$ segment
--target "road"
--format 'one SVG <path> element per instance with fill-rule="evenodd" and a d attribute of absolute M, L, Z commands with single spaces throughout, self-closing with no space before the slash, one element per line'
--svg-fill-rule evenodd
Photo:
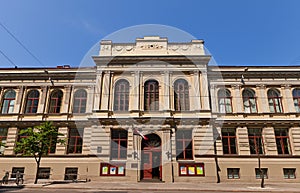
<path fill-rule="evenodd" d="M 0 193 L 55 193 L 53 192 L 60 193 L 186 193 L 184 192 L 191 193 L 203 193 L 203 191 L 158 191 L 140 190 L 120 191 L 105 191 L 89 189 L 88 190 L 84 189 L 64 189 L 40 188 L 42 189 L 36 188 L 31 188 L 17 189 L 7 188 L 9 189 L 2 188 L 1 190 L 0 188 Z M 204 191 L 207 193 L 213 192 L 215 193 L 216 191 Z M 223 192 L 217 191 L 219 193 L 226 193 L 224 192 Z M 260 191 L 253 191 L 253 193 L 258 192 Z"/>
<path fill-rule="evenodd" d="M 74 193 L 98 193 L 184 193 L 184 191 L 151 191 L 139 190 L 121 191 L 102 191 L 90 189 L 86 190 L 87 189 L 80 190 L 82 189 L 64 189 L 44 188 L 34 188 L 14 189 L 10 188 L 4 189 L 6 188 L 1 188 L 0 191 L 0 193 L 45 193 L 49 192 L 49 193 L 53 192 L 60 193 L 69 193 L 67 192 Z M 202 192 L 209 193 L 216 193 L 216 191 L 187 191 L 185 192 L 191 193 L 195 193 L 199 192 L 204 193 Z M 226 193 L 224 192 L 219 192 L 222 193 Z"/>

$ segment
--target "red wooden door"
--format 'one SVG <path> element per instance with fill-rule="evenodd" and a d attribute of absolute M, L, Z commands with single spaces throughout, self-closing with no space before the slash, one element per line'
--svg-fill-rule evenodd
<path fill-rule="evenodd" d="M 144 179 L 152 179 L 152 152 L 150 151 L 144 151 L 143 156 L 143 175 Z"/>

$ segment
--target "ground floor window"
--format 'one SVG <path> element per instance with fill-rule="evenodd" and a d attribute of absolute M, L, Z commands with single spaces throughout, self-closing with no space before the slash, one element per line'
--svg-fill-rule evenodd
<path fill-rule="evenodd" d="M 294 168 L 284 168 L 283 171 L 284 175 L 284 179 L 295 179 L 296 178 L 295 173 L 296 169 Z"/>
<path fill-rule="evenodd" d="M 125 163 L 110 164 L 108 163 L 101 163 L 100 168 L 100 175 L 103 176 L 125 176 Z"/>
<path fill-rule="evenodd" d="M 65 168 L 65 175 L 64 180 L 77 180 L 78 170 L 78 168 Z"/>
<path fill-rule="evenodd" d="M 51 168 L 49 167 L 41 167 L 43 168 L 39 168 L 38 173 L 38 179 L 50 179 L 50 172 Z"/>
<path fill-rule="evenodd" d="M 180 163 L 179 166 L 179 176 L 205 176 L 204 169 L 204 163 Z"/>
<path fill-rule="evenodd" d="M 261 179 L 261 173 L 259 169 L 260 168 L 255 168 L 255 171 L 256 179 Z M 264 179 L 267 179 L 268 178 L 267 171 L 268 173 L 268 169 L 266 168 L 261 168 L 262 172 L 264 176 Z"/>
<path fill-rule="evenodd" d="M 19 172 L 21 178 L 23 178 L 24 173 L 25 169 L 24 167 L 13 167 L 12 169 L 11 178 L 16 178 L 17 171 L 18 172 Z"/>
<path fill-rule="evenodd" d="M 239 179 L 240 177 L 240 168 L 227 168 L 227 173 L 228 179 Z"/>

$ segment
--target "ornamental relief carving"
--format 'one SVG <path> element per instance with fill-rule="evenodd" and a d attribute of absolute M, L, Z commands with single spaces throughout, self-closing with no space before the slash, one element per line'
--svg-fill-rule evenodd
<path fill-rule="evenodd" d="M 141 48 L 141 49 L 146 50 L 163 49 L 162 48 L 164 47 L 162 45 L 156 44 L 150 44 L 146 45 L 142 45 Z"/>

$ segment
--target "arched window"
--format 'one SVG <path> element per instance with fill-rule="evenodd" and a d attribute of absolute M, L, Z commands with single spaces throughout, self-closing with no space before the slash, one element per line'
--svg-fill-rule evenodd
<path fill-rule="evenodd" d="M 61 106 L 63 94 L 64 93 L 60 90 L 55 90 L 51 92 L 50 98 L 49 113 L 60 113 Z"/>
<path fill-rule="evenodd" d="M 39 91 L 37 90 L 32 90 L 28 92 L 27 97 L 26 106 L 25 113 L 36 113 L 38 108 L 39 98 Z"/>
<path fill-rule="evenodd" d="M 158 111 L 159 109 L 159 85 L 157 81 L 155 80 L 149 80 L 145 82 L 144 87 L 144 110 L 147 111 Z"/>
<path fill-rule="evenodd" d="M 219 111 L 221 113 L 230 113 L 232 112 L 232 108 L 231 95 L 230 91 L 227 89 L 221 89 L 218 91 L 218 95 Z"/>
<path fill-rule="evenodd" d="M 269 89 L 267 93 L 268 97 L 268 101 L 271 114 L 272 113 L 279 113 L 283 112 L 282 103 L 280 95 L 280 92 L 278 90 L 274 89 Z"/>
<path fill-rule="evenodd" d="M 116 82 L 114 92 L 114 110 L 117 111 L 128 111 L 129 103 L 129 85 L 128 81 L 124 80 L 120 80 Z"/>
<path fill-rule="evenodd" d="M 15 91 L 11 89 L 12 90 L 9 90 L 5 92 L 3 97 L 2 108 L 1 112 L 4 114 L 13 113 L 14 109 L 15 99 L 16 95 Z"/>
<path fill-rule="evenodd" d="M 244 111 L 246 113 L 257 113 L 257 105 L 256 101 L 255 92 L 251 89 L 245 89 L 244 91 L 243 89 L 242 95 L 243 99 Z"/>
<path fill-rule="evenodd" d="M 293 94 L 294 105 L 295 107 L 296 112 L 300 112 L 300 89 L 294 89 L 292 94 Z"/>
<path fill-rule="evenodd" d="M 77 90 L 74 95 L 73 114 L 74 113 L 85 113 L 86 111 L 87 92 L 85 90 L 81 89 L 79 90 Z"/>
<path fill-rule="evenodd" d="M 174 84 L 174 96 L 175 110 L 178 111 L 188 111 L 189 109 L 189 88 L 188 83 L 186 80 L 180 79 L 178 80 L 176 80 Z"/>

